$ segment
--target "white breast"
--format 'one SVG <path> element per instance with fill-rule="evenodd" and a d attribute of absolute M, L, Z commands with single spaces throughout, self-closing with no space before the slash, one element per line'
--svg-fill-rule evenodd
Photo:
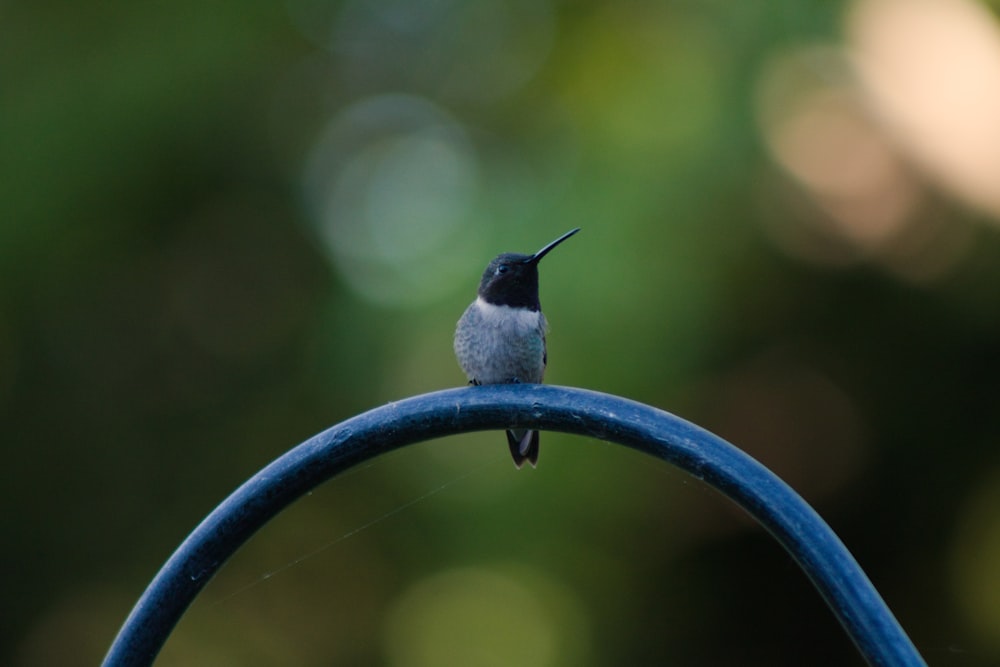
<path fill-rule="evenodd" d="M 542 314 L 538 311 L 533 311 L 523 308 L 516 308 L 508 306 L 491 304 L 479 297 L 476 302 L 485 323 L 492 326 L 526 333 L 540 330 Z"/>

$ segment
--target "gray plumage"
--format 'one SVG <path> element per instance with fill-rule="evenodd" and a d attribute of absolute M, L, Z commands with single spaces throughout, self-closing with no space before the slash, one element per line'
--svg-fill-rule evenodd
<path fill-rule="evenodd" d="M 547 359 L 545 334 L 547 329 L 546 317 L 539 311 L 489 304 L 480 297 L 468 307 L 458 322 L 454 340 L 454 349 L 460 365 L 471 383 L 478 385 L 510 383 L 542 383 Z M 514 463 L 519 469 L 526 460 L 534 467 L 537 463 L 539 448 L 538 432 L 521 428 L 506 431 L 509 446 Z"/>
<path fill-rule="evenodd" d="M 529 383 L 542 383 L 546 362 L 546 339 L 547 322 L 544 315 L 539 311 L 490 304 L 481 298 L 477 298 L 465 311 L 457 325 L 454 342 L 454 347 L 459 363 L 469 380 L 477 384 L 492 384 L 516 382 Z"/>
<path fill-rule="evenodd" d="M 477 299 L 467 308 L 457 324 L 454 340 L 454 348 L 459 364 L 472 384 L 542 383 L 547 361 L 546 337 L 547 321 L 540 308 L 537 263 L 553 248 L 580 230 L 575 228 L 533 255 L 503 254 L 498 256 L 485 268 L 479 288 Z M 526 460 L 534 466 L 537 462 L 539 447 L 538 432 L 526 429 L 507 430 L 508 444 L 515 464 L 519 469 Z"/>

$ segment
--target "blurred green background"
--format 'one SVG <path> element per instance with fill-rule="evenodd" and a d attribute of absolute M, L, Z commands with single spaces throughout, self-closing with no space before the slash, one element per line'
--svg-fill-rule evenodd
<path fill-rule="evenodd" d="M 532 252 L 574 225 L 584 229 L 542 264 L 542 299 L 551 324 L 548 381 L 620 394 L 682 415 L 727 438 L 776 471 L 814 505 L 845 541 L 931 664 L 988 665 L 1000 661 L 1000 47 L 998 5 L 966 0 L 552 2 L 548 0 L 348 0 L 69 3 L 0 1 L 0 416 L 3 436 L 0 663 L 22 667 L 96 664 L 149 579 L 189 531 L 236 486 L 282 452 L 326 427 L 386 401 L 465 383 L 451 352 L 452 331 L 488 259 L 502 251 Z M 212 581 L 171 636 L 158 665 L 851 665 L 861 659 L 805 577 L 769 536 L 714 491 L 651 458 L 595 440 L 546 433 L 538 470 L 514 470 L 499 432 L 413 445 L 329 482 L 273 520 Z"/>

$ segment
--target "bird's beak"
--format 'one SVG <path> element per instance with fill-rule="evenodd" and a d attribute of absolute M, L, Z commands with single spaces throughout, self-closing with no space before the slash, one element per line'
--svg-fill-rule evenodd
<path fill-rule="evenodd" d="M 548 253 L 559 244 L 580 231 L 580 228 L 574 228 L 553 241 L 525 260 L 525 264 L 536 264 Z"/>

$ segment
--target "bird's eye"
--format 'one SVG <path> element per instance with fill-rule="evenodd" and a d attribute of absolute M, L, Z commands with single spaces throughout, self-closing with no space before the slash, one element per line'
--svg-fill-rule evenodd
<path fill-rule="evenodd" d="M 497 267 L 496 272 L 498 274 L 504 274 L 508 272 L 510 267 L 506 264 L 501 264 Z"/>

